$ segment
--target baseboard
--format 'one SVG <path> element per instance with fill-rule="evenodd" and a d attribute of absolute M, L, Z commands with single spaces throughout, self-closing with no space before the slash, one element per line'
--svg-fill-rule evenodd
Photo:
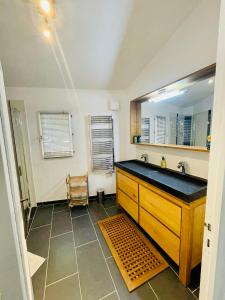
<path fill-rule="evenodd" d="M 64 199 L 60 200 L 56 200 L 52 201 L 40 202 L 37 203 L 37 206 L 42 206 L 56 204 L 60 204 L 68 202 L 67 201 L 67 199 Z"/>
<path fill-rule="evenodd" d="M 67 199 L 64 199 L 60 200 L 56 200 L 52 201 L 40 202 L 37 203 L 37 206 L 42 206 L 49 205 L 58 204 L 62 204 L 67 202 Z M 106 199 L 108 197 L 114 197 L 117 195 L 114 193 L 110 193 L 112 194 L 107 194 L 105 195 Z M 93 196 L 89 196 L 89 200 L 92 201 L 97 199 L 97 195 Z"/>

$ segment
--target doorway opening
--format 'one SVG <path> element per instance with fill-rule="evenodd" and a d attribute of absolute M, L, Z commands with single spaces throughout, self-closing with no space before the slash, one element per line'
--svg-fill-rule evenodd
<path fill-rule="evenodd" d="M 21 208 L 24 224 L 24 228 L 25 236 L 28 235 L 31 212 L 32 207 L 36 206 L 35 196 L 34 189 L 32 172 L 30 152 L 29 145 L 29 139 L 27 127 L 27 122 L 26 117 L 25 106 L 23 101 L 9 101 L 9 108 L 13 141 L 14 150 L 18 181 L 20 196 L 20 202 Z"/>

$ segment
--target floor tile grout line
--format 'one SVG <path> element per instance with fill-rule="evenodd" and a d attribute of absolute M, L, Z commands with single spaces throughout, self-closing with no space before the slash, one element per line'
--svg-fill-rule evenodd
<path fill-rule="evenodd" d="M 199 288 L 200 290 L 200 286 L 198 287 L 192 291 L 192 293 L 196 292 Z"/>
<path fill-rule="evenodd" d="M 187 289 L 194 297 L 198 299 L 194 293 L 198 288 L 192 291 L 188 286 Z"/>
<path fill-rule="evenodd" d="M 108 209 L 118 207 L 115 205 L 112 206 L 106 207 L 103 208 Z"/>
<path fill-rule="evenodd" d="M 35 227 L 31 228 L 31 231 L 37 229 L 47 226 L 50 226 L 52 224 L 50 223 L 48 224 L 42 225 Z"/>
<path fill-rule="evenodd" d="M 198 300 L 200 299 L 193 293 L 193 295 L 192 293 L 193 297 L 197 299 Z"/>
<path fill-rule="evenodd" d="M 198 300 L 199 299 L 194 293 L 198 288 L 193 291 L 188 287 L 186 289 L 190 292 L 193 297 Z"/>
<path fill-rule="evenodd" d="M 68 212 L 70 211 L 65 209 L 63 210 L 53 212 L 54 215 L 60 213 L 64 212 Z"/>
<path fill-rule="evenodd" d="M 107 260 L 114 257 L 112 256 L 108 256 L 110 257 L 105 257 L 106 261 Z"/>
<path fill-rule="evenodd" d="M 98 300 L 102 300 L 107 299 L 105 298 L 113 294 L 114 293 L 116 293 L 116 290 L 115 290 L 110 293 L 98 299 Z"/>
<path fill-rule="evenodd" d="M 73 217 L 71 215 L 72 220 L 75 219 L 88 215 L 89 214 L 84 214 L 79 216 Z"/>
<path fill-rule="evenodd" d="M 54 236 L 51 236 L 51 240 L 52 239 L 65 235 L 69 233 L 72 233 L 74 231 L 70 230 L 72 231 L 68 231 Z"/>
<path fill-rule="evenodd" d="M 160 300 L 157 294 L 150 283 L 149 281 L 148 284 L 150 287 L 153 293 L 157 299 L 158 300 Z"/>
<path fill-rule="evenodd" d="M 49 204 L 39 205 L 38 204 L 37 208 L 42 208 L 56 205 L 52 203 L 53 204 L 49 203 Z"/>
<path fill-rule="evenodd" d="M 187 288 L 190 292 L 192 294 L 196 297 L 194 294 L 195 291 L 201 287 L 199 285 L 197 288 L 192 291 L 192 289 L 188 287 Z M 179 277 L 179 275 L 169 263 L 169 267 L 174 273 L 177 277 L 178 279 Z"/>
<path fill-rule="evenodd" d="M 91 217 L 91 215 L 89 215 L 90 220 L 93 224 L 94 226 L 97 225 L 98 227 L 98 220 L 95 224 L 92 220 Z M 100 242 L 98 238 L 97 232 L 96 232 L 95 228 L 94 228 L 96 236 L 97 236 L 97 240 L 99 241 L 100 244 Z M 105 261 L 107 259 L 104 253 L 104 252 L 103 250 L 103 254 Z M 107 212 L 106 213 L 107 215 Z M 112 257 L 112 256 L 111 255 L 111 257 Z"/>
<path fill-rule="evenodd" d="M 172 266 L 168 263 L 169 267 L 175 274 L 179 279 L 179 274 L 174 270 Z"/>
<path fill-rule="evenodd" d="M 43 300 L 45 300 L 46 290 L 47 280 L 48 268 L 49 262 L 50 246 L 51 241 L 52 227 L 53 219 L 54 203 L 53 205 L 52 213 L 51 224 L 49 238 L 48 254 L 48 256 L 46 268 L 45 280 L 44 291 Z"/>
<path fill-rule="evenodd" d="M 113 284 L 117 295 L 119 300 L 121 300 L 117 289 L 113 278 L 110 270 L 108 264 L 104 255 L 104 252 L 101 245 L 100 241 L 99 241 L 97 233 L 95 229 L 94 224 L 91 218 L 89 211 L 89 208 L 88 211 L 89 217 L 93 227 L 95 234 L 97 238 L 97 240 L 99 244 L 101 251 L 107 267 L 109 273 Z"/>
<path fill-rule="evenodd" d="M 47 285 L 46 284 L 46 288 L 55 284 L 57 284 L 57 283 L 62 281 L 73 276 L 78 274 L 78 272 L 74 272 L 76 273 L 73 273 L 67 276 L 57 280 L 56 281 L 51 283 Z"/>
<path fill-rule="evenodd" d="M 97 241 L 97 239 L 93 240 L 78 246 L 75 246 L 76 249 L 84 246 L 89 245 L 89 244 Z"/>
<path fill-rule="evenodd" d="M 33 223 L 34 221 L 39 207 L 37 205 L 35 212 L 34 216 L 33 216 L 31 225 L 30 226 L 28 234 L 26 238 L 27 241 L 29 235 L 31 231 L 42 227 L 51 225 L 52 224 L 47 224 L 35 227 L 32 228 Z M 53 206 L 52 203 L 51 206 Z"/>
<path fill-rule="evenodd" d="M 104 209 L 107 216 L 109 217 L 109 215 L 105 207 L 102 205 Z"/>
<path fill-rule="evenodd" d="M 192 290 L 188 287 L 187 286 L 187 290 L 192 294 L 193 294 Z"/>
<path fill-rule="evenodd" d="M 72 229 L 73 235 L 72 233 L 73 238 L 74 248 L 75 259 L 77 267 L 78 282 L 79 286 L 80 296 L 81 300 L 83 299 L 81 288 L 80 278 L 79 273 L 79 269 L 77 256 L 76 247 L 75 239 L 74 234 L 75 236 L 74 229 L 72 220 L 72 216 L 71 211 L 70 209 L 70 216 Z"/>

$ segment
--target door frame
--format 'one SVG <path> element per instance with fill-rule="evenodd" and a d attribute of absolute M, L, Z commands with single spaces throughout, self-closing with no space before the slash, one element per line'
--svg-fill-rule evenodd
<path fill-rule="evenodd" d="M 225 261 L 224 257 L 225 249 L 225 83 L 224 85 L 225 79 L 225 0 L 221 0 L 218 43 L 217 56 L 217 62 L 215 86 L 212 125 L 212 140 L 209 160 L 208 183 L 206 210 L 205 226 L 203 248 L 202 266 L 200 290 L 200 300 L 225 300 L 225 287 L 224 283 L 225 273 Z"/>
<path fill-rule="evenodd" d="M 30 139 L 27 120 L 27 116 L 25 104 L 23 100 L 8 100 L 9 104 L 10 112 L 13 108 L 14 110 L 14 108 L 20 111 L 23 123 L 22 129 L 23 133 L 23 138 L 24 146 L 25 158 L 27 174 L 28 178 L 28 182 L 30 197 L 31 207 L 35 207 L 37 206 L 35 188 L 33 174 L 33 168 L 30 143 Z M 12 131 L 13 129 L 13 125 L 12 123 L 11 125 Z M 12 119 L 11 111 L 10 113 Z M 11 119 L 11 124 L 12 122 L 12 120 Z"/>
<path fill-rule="evenodd" d="M 7 102 L 5 92 L 4 82 L 2 68 L 0 62 L 0 140 L 2 152 L 2 157 L 4 170 L 6 181 L 6 185 L 11 218 L 11 222 L 13 231 L 17 256 L 18 265 L 19 269 L 21 286 L 24 300 L 33 300 L 33 292 L 31 280 L 29 270 L 29 265 L 27 253 L 27 247 L 24 232 L 23 225 L 23 221 L 21 209 L 20 204 L 20 197 L 18 184 L 16 170 L 15 160 L 12 141 L 9 118 Z"/>

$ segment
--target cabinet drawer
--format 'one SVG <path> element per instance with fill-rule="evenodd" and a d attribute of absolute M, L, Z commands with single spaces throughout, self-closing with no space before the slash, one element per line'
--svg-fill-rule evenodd
<path fill-rule="evenodd" d="M 122 191 L 118 190 L 118 196 L 117 194 L 118 199 L 118 203 L 125 209 L 136 222 L 138 222 L 138 204 L 130 198 L 124 193 Z"/>
<path fill-rule="evenodd" d="M 117 175 L 117 184 L 118 188 L 128 195 L 131 198 L 135 201 L 138 202 L 138 183 L 137 183 L 133 180 L 126 176 L 118 172 Z"/>
<path fill-rule="evenodd" d="M 157 220 L 150 214 L 144 210 L 145 209 L 140 208 L 140 216 L 139 223 L 142 228 L 149 234 L 164 251 L 175 261 L 178 266 L 179 264 L 180 242 L 180 239 L 168 229 Z"/>
<path fill-rule="evenodd" d="M 139 188 L 140 195 L 139 198 L 140 202 L 140 206 L 149 212 L 157 219 L 176 234 L 176 235 L 180 236 L 181 220 L 181 208 L 174 204 L 170 202 L 161 196 L 150 190 L 140 185 Z"/>

